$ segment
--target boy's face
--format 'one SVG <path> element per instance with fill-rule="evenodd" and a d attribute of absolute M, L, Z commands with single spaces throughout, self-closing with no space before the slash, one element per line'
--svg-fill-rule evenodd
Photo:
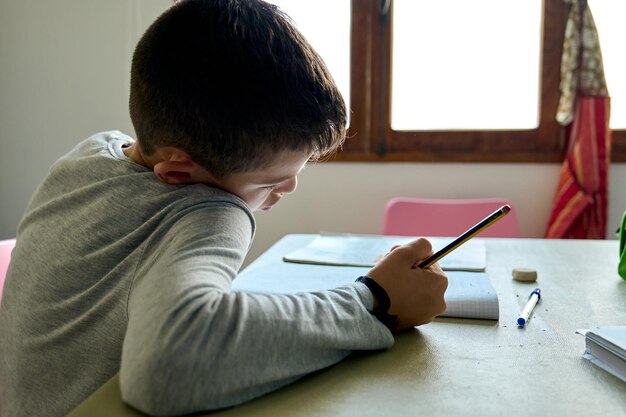
<path fill-rule="evenodd" d="M 299 151 L 284 151 L 276 156 L 266 167 L 253 171 L 232 174 L 216 182 L 215 180 L 207 182 L 238 196 L 246 202 L 252 211 L 262 210 L 266 211 L 271 209 L 281 199 L 285 193 L 292 193 L 297 187 L 297 176 L 311 157 L 311 153 Z"/>

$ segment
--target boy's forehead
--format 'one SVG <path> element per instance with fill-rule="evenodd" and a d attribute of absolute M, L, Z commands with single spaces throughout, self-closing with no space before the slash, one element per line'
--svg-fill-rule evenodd
<path fill-rule="evenodd" d="M 265 167 L 253 172 L 256 178 L 265 182 L 279 182 L 287 180 L 297 175 L 304 167 L 312 155 L 308 152 L 297 152 L 292 151 L 279 154 Z"/>

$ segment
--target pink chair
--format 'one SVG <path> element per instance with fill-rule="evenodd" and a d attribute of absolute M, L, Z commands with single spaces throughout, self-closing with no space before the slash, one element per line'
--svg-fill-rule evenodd
<path fill-rule="evenodd" d="M 2 291 L 10 260 L 12 251 L 15 245 L 15 239 L 9 239 L 0 241 L 0 303 L 2 298 Z"/>
<path fill-rule="evenodd" d="M 498 198 L 466 199 L 434 199 L 412 198 L 393 198 L 385 205 L 382 235 L 413 236 L 458 236 L 503 205 L 510 204 L 505 200 Z M 477 235 L 483 237 L 506 237 L 515 238 L 520 236 L 516 213 L 515 209 L 511 205 L 511 212 Z"/>

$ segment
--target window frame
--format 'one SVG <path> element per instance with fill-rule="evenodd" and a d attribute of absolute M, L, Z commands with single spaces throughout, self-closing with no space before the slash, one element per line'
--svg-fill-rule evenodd
<path fill-rule="evenodd" d="M 559 99 L 560 65 L 564 32 L 569 6 L 560 0 L 543 0 L 543 10 L 540 85 L 539 126 L 535 129 L 519 130 L 476 130 L 396 131 L 391 128 L 390 118 L 391 70 L 391 33 L 393 0 L 352 0 L 351 59 L 351 123 L 343 150 L 335 155 L 331 160 L 340 161 L 382 162 L 389 161 L 459 162 L 561 162 L 565 154 L 566 144 L 566 129 L 557 123 L 555 117 Z M 626 130 L 613 130 L 612 161 L 626 161 Z"/>

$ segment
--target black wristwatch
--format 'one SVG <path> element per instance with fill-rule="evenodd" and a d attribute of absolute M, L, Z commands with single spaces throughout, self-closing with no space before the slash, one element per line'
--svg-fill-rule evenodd
<path fill-rule="evenodd" d="M 398 321 L 397 316 L 388 314 L 390 306 L 390 300 L 388 295 L 384 288 L 381 286 L 374 280 L 367 276 L 361 276 L 355 280 L 364 284 L 365 284 L 376 298 L 379 303 L 372 313 L 376 318 L 392 331 L 396 329 L 398 325 Z"/>

